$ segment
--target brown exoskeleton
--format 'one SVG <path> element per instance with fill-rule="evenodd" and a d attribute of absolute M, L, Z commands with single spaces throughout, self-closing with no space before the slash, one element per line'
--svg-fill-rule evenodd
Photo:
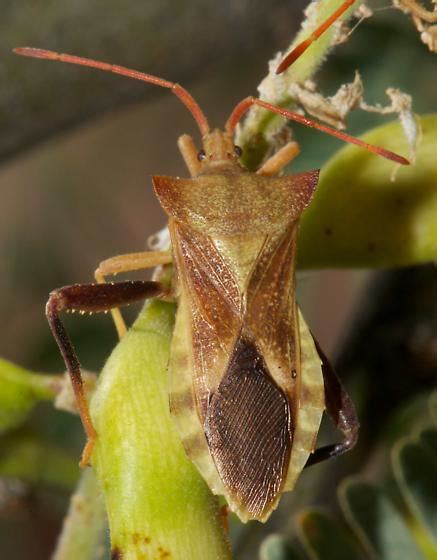
<path fill-rule="evenodd" d="M 233 143 L 236 125 L 251 106 L 257 105 L 360 146 L 402 164 L 409 163 L 404 158 L 251 96 L 236 105 L 223 130 L 211 130 L 202 110 L 189 93 L 179 85 L 147 74 L 92 60 L 30 48 L 15 49 L 19 54 L 83 65 L 127 76 L 170 89 L 189 109 L 197 123 L 202 137 L 202 148 L 199 152 L 190 136 L 182 135 L 178 145 L 192 177 L 185 179 L 160 176 L 153 177 L 155 192 L 169 219 L 172 252 L 149 252 L 119 256 L 102 263 L 96 272 L 97 284 L 67 286 L 51 292 L 47 307 L 48 319 L 69 371 L 88 440 L 82 459 L 83 465 L 89 462 L 96 436 L 84 395 L 78 358 L 59 318 L 60 311 L 75 310 L 90 312 L 104 311 L 150 297 L 175 298 L 178 304 L 170 361 L 170 407 L 186 452 L 214 492 L 225 496 L 231 509 L 243 520 L 254 519 L 265 520 L 276 506 L 283 491 L 292 489 L 304 466 L 341 454 L 354 446 L 358 433 L 358 423 L 352 402 L 315 342 L 296 305 L 294 272 L 298 219 L 310 202 L 318 181 L 318 170 L 274 178 L 296 154 L 294 143 L 287 145 L 263 164 L 256 173 L 249 172 L 240 163 L 241 150 Z M 160 282 L 146 281 L 104 283 L 104 276 L 118 272 L 151 267 L 172 262 L 174 266 L 174 282 L 170 289 Z M 343 435 L 343 442 L 314 450 L 322 414 L 326 409 Z M 308 40 L 298 46 L 280 65 L 281 70 L 298 57 L 354 0 L 347 0 Z M 123 333 L 123 321 L 117 316 L 118 332 Z"/>

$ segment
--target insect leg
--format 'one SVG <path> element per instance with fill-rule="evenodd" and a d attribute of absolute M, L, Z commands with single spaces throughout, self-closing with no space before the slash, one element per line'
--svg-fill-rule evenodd
<path fill-rule="evenodd" d="M 298 155 L 300 151 L 298 143 L 294 141 L 290 141 L 265 161 L 261 167 L 255 172 L 259 175 L 268 176 L 276 176 Z"/>
<path fill-rule="evenodd" d="M 354 405 L 343 384 L 315 339 L 315 344 L 320 357 L 322 361 L 322 370 L 324 379 L 326 407 L 329 414 L 338 430 L 343 433 L 343 442 L 330 445 L 319 448 L 310 456 L 305 466 L 313 465 L 326 459 L 340 455 L 348 451 L 354 447 L 358 440 L 359 428 L 359 422 Z"/>
<path fill-rule="evenodd" d="M 88 284 L 67 286 L 51 292 L 46 307 L 46 315 L 52 332 L 65 362 L 72 384 L 79 412 L 87 437 L 87 442 L 81 458 L 81 466 L 86 466 L 89 462 L 97 434 L 92 423 L 85 395 L 79 362 L 74 348 L 62 322 L 59 317 L 61 311 L 78 311 L 82 313 L 89 313 L 106 311 L 115 307 L 141 301 L 147 298 L 168 295 L 168 289 L 158 282 L 144 281 L 135 281 L 106 284 Z"/>
<path fill-rule="evenodd" d="M 148 251 L 121 255 L 110 258 L 100 263 L 94 274 L 96 280 L 100 285 L 106 282 L 105 276 L 110 275 L 115 275 L 119 273 L 145 269 L 171 263 L 172 259 L 170 252 L 162 251 Z M 126 325 L 119 309 L 115 308 L 111 312 L 119 338 L 123 337 L 127 330 Z"/>
<path fill-rule="evenodd" d="M 187 134 L 182 134 L 178 139 L 178 146 L 187 167 L 192 177 L 196 176 L 200 173 L 201 169 L 201 165 L 198 156 L 198 149 L 193 141 L 192 137 Z"/>

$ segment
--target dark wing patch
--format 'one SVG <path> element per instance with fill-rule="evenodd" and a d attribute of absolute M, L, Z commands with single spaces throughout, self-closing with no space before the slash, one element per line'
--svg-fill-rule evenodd
<path fill-rule="evenodd" d="M 288 464 L 292 440 L 291 415 L 286 397 L 269 375 L 264 361 L 253 342 L 241 337 L 237 343 L 226 373 L 216 392 L 211 396 L 205 423 L 205 432 L 211 452 L 223 482 L 234 499 L 254 518 L 262 518 L 264 513 L 274 502 L 282 488 Z"/>

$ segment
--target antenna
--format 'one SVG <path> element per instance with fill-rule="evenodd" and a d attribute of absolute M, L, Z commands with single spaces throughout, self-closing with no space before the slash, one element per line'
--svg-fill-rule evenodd
<path fill-rule="evenodd" d="M 169 89 L 178 97 L 191 113 L 195 120 L 200 130 L 202 136 L 209 132 L 209 125 L 205 116 L 200 107 L 188 91 L 178 84 L 163 79 L 155 76 L 130 69 L 120 66 L 110 64 L 90 59 L 67 54 L 63 54 L 52 51 L 28 47 L 13 48 L 13 52 L 19 55 L 63 62 L 95 68 L 100 70 L 117 74 Z"/>
<path fill-rule="evenodd" d="M 228 133 L 233 134 L 236 126 L 248 109 L 253 105 L 257 105 L 270 111 L 281 115 L 288 119 L 321 131 L 346 142 L 354 144 L 380 156 L 403 165 L 409 165 L 410 163 L 406 158 L 383 148 L 370 144 L 350 135 L 311 119 L 305 117 L 295 112 L 276 106 L 257 98 L 251 97 L 247 97 L 240 102 L 234 109 L 229 118 L 226 124 L 226 129 Z M 276 69 L 276 74 L 282 73 L 302 55 L 312 43 L 318 39 L 348 8 L 354 4 L 356 0 L 345 0 L 336 11 L 329 16 L 309 37 L 301 42 L 287 55 L 283 59 Z"/>
<path fill-rule="evenodd" d="M 406 158 L 388 150 L 365 142 L 361 140 L 318 122 L 293 112 L 271 104 L 255 97 L 247 97 L 240 102 L 234 109 L 227 121 L 225 128 L 228 133 L 233 135 L 237 124 L 249 108 L 254 105 L 259 106 L 281 115 L 288 119 L 329 134 L 346 142 L 351 143 L 364 148 L 371 152 L 402 165 L 409 165 L 410 163 Z"/>
<path fill-rule="evenodd" d="M 313 31 L 309 37 L 300 43 L 287 55 L 284 58 L 278 66 L 276 70 L 276 74 L 279 74 L 283 72 L 291 65 L 306 51 L 308 47 L 322 35 L 348 8 L 354 4 L 356 0 L 346 0 L 343 4 L 314 31 Z"/>

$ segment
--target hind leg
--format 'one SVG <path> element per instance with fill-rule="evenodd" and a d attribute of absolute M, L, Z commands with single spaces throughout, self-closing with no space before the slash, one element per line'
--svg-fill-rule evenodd
<path fill-rule="evenodd" d="M 86 466 L 89 462 L 97 435 L 90 416 L 87 401 L 85 396 L 80 366 L 76 352 L 59 316 L 61 312 L 66 311 L 86 313 L 104 312 L 120 306 L 140 301 L 153 297 L 164 297 L 169 295 L 169 290 L 158 282 L 142 281 L 124 282 L 106 284 L 88 284 L 67 286 L 51 292 L 46 307 L 46 315 L 52 332 L 65 362 L 72 384 L 79 412 L 87 437 L 87 442 L 82 455 L 81 466 Z"/>
<path fill-rule="evenodd" d="M 341 442 L 322 447 L 316 450 L 309 458 L 305 466 L 307 467 L 325 460 L 342 454 L 352 449 L 357 442 L 359 431 L 359 422 L 354 405 L 343 384 L 315 339 L 315 344 L 320 357 L 322 361 L 322 369 L 324 378 L 326 410 L 337 428 L 343 435 L 343 439 Z"/>

